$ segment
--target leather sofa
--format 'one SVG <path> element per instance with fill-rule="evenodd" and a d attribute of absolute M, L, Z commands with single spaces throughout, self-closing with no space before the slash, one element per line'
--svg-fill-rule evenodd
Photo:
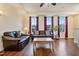
<path fill-rule="evenodd" d="M 50 31 L 49 31 L 39 30 L 41 31 L 37 31 L 33 34 L 31 34 L 32 41 L 34 38 L 35 37 L 49 37 L 53 39 L 54 38 L 54 34 Z"/>
<path fill-rule="evenodd" d="M 2 37 L 3 43 L 4 51 L 14 51 L 21 50 L 28 44 L 30 36 L 21 34 L 20 31 L 12 31 L 10 32 L 4 32 Z"/>

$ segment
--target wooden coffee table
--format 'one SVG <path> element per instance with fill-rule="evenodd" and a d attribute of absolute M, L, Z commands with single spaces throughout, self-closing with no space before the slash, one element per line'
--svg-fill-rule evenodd
<path fill-rule="evenodd" d="M 54 44 L 53 46 L 54 40 L 48 37 L 39 37 L 41 38 L 38 37 L 36 38 L 34 38 L 33 43 L 33 52 L 35 56 L 36 46 L 36 44 L 40 44 L 43 45 L 48 43 L 49 45 L 49 49 L 50 47 L 51 51 L 54 51 Z"/>

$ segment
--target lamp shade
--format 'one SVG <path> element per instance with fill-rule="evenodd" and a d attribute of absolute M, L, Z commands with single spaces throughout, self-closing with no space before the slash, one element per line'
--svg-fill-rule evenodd
<path fill-rule="evenodd" d="M 25 34 L 27 34 L 28 31 L 26 26 L 24 29 Z"/>
<path fill-rule="evenodd" d="M 0 10 L 0 17 L 3 13 L 4 12 Z"/>

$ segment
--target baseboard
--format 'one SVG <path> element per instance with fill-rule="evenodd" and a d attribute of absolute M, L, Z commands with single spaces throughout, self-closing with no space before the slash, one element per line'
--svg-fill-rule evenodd
<path fill-rule="evenodd" d="M 0 49 L 0 52 L 3 52 L 4 50 L 5 49 Z"/>
<path fill-rule="evenodd" d="M 75 39 L 73 38 L 67 38 L 70 39 Z"/>
<path fill-rule="evenodd" d="M 0 56 L 4 56 L 4 50 L 0 50 Z"/>
<path fill-rule="evenodd" d="M 61 39 L 75 39 L 73 38 L 58 38 Z M 55 37 L 54 39 L 56 39 Z"/>

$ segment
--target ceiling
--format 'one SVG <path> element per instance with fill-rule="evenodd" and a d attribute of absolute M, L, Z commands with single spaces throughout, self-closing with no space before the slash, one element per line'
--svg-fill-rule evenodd
<path fill-rule="evenodd" d="M 51 3 L 46 3 L 41 8 L 40 5 L 41 3 L 10 3 L 10 4 L 0 4 L 0 9 L 2 9 L 2 7 L 1 6 L 4 6 L 3 8 L 5 9 L 6 12 L 6 8 L 9 8 L 11 11 L 16 9 L 18 14 L 19 13 L 19 14 L 26 14 L 29 13 L 30 15 L 38 15 L 39 16 L 39 15 L 44 15 L 44 16 L 46 15 L 46 16 L 57 15 L 57 16 L 60 16 L 60 15 L 63 16 L 63 15 L 72 15 L 72 14 L 79 14 L 79 3 L 57 3 L 56 6 L 51 5 Z M 49 7 L 46 5 L 49 4 Z M 13 7 L 11 9 L 9 7 Z M 5 7 L 6 6 L 6 7 Z M 14 9 L 13 9 L 14 8 Z"/>
<path fill-rule="evenodd" d="M 40 4 L 42 3 L 22 3 L 24 4 L 20 4 L 25 11 L 27 11 L 32 15 L 68 15 L 75 14 L 79 12 L 79 3 L 57 3 L 56 6 L 54 6 L 49 3 L 45 3 L 42 8 L 41 6 L 40 8 Z M 49 4 L 49 7 L 46 5 Z"/>

